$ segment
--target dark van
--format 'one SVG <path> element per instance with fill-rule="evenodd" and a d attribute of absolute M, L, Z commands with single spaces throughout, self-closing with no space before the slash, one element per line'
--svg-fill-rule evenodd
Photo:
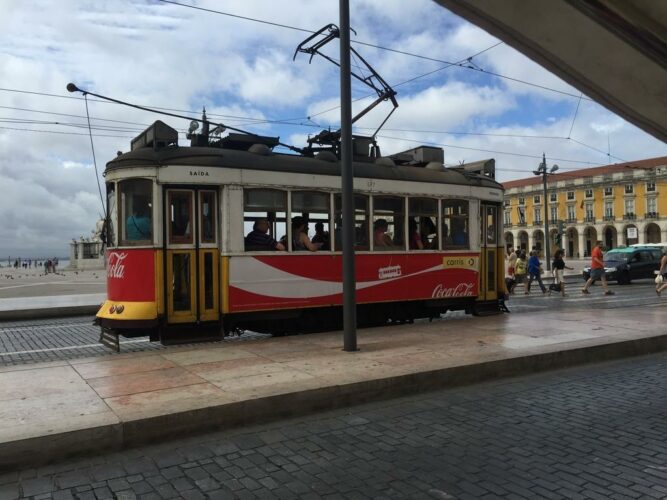
<path fill-rule="evenodd" d="M 656 247 L 640 247 L 615 248 L 604 253 L 604 262 L 607 280 L 612 281 L 617 281 L 620 285 L 628 284 L 634 279 L 655 278 L 655 271 L 659 269 L 662 252 L 660 248 Z M 586 281 L 590 276 L 590 265 L 583 269 L 582 274 Z"/>

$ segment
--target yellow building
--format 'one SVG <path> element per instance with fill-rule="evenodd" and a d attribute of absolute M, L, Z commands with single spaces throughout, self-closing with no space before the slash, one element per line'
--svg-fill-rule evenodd
<path fill-rule="evenodd" d="M 547 187 L 548 200 L 544 200 L 544 189 L 542 176 L 534 176 L 505 183 L 504 234 L 506 246 L 529 250 L 536 246 L 543 256 L 545 223 L 544 218 L 547 209 L 551 252 L 560 247 L 564 249 L 567 257 L 578 258 L 589 256 L 597 240 L 602 240 L 606 249 L 638 243 L 667 243 L 667 156 L 649 159 L 566 172 L 557 172 L 548 176 Z"/>

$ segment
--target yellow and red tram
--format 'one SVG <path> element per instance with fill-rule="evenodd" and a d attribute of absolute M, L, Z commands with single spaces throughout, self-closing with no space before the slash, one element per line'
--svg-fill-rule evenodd
<path fill-rule="evenodd" d="M 276 334 L 336 328 L 342 323 L 342 283 L 340 161 L 328 150 L 310 156 L 275 153 L 276 138 L 235 134 L 214 141 L 196 136 L 190 146 L 178 146 L 178 132 L 159 120 L 132 141 L 132 150 L 109 161 L 105 171 L 107 194 L 107 299 L 96 315 L 104 335 L 145 336 L 165 343 L 215 337 L 243 328 Z M 504 285 L 500 216 L 503 187 L 493 179 L 493 160 L 455 168 L 444 168 L 442 149 L 425 146 L 387 157 L 372 157 L 379 151 L 358 138 L 354 166 L 356 283 L 359 325 L 368 325 L 435 317 L 448 310 L 464 310 L 472 314 L 499 311 Z M 258 221 L 264 221 L 267 238 L 285 249 L 249 247 L 246 238 Z M 315 226 L 322 239 L 314 250 L 301 250 L 299 238 L 302 231 L 315 242 Z"/>

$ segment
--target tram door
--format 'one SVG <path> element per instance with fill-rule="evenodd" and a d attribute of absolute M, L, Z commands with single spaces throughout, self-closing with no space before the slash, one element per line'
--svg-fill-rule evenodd
<path fill-rule="evenodd" d="M 479 300 L 496 300 L 498 296 L 498 273 L 503 271 L 499 264 L 499 258 L 505 258 L 499 253 L 498 246 L 499 237 L 498 218 L 498 206 L 482 204 L 480 216 L 481 236 L 480 244 L 481 248 L 480 257 L 480 283 Z"/>
<path fill-rule="evenodd" d="M 166 278 L 167 318 L 169 323 L 188 323 L 200 321 L 216 321 L 219 317 L 219 264 L 217 206 L 217 192 L 213 190 L 199 189 L 165 189 L 165 204 Z"/>

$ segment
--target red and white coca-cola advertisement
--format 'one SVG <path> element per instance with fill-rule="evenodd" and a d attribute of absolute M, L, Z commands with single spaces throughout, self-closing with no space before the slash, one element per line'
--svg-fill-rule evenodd
<path fill-rule="evenodd" d="M 265 256 L 254 256 L 232 257 L 229 262 L 229 304 L 230 312 L 315 306 L 338 305 L 342 304 L 342 255 L 284 255 L 272 254 Z M 356 256 L 356 279 L 357 301 L 362 303 L 443 298 L 475 297 L 478 293 L 478 269 L 479 255 L 474 253 L 446 254 L 362 254 Z"/>
<path fill-rule="evenodd" d="M 122 250 L 107 250 L 107 294 L 109 300 L 135 302 L 151 302 L 155 300 L 154 262 L 154 249 L 142 249 L 132 250 L 124 249 Z"/>

